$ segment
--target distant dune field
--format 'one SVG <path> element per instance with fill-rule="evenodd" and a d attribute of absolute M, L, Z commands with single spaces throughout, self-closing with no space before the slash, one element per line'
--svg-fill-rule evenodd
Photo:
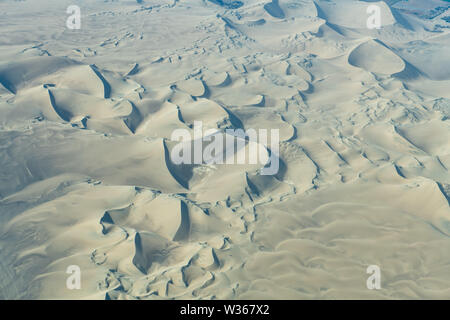
<path fill-rule="evenodd" d="M 441 0 L 419 1 L 296 0 L 156 0 L 132 1 L 2 0 L 0 10 L 0 299 L 450 299 L 450 2 Z M 367 280 L 374 265 L 381 273 L 381 288 L 370 288 Z M 70 287 L 71 269 L 80 271 L 80 288 Z M 172 138 L 178 133 L 190 136 L 181 146 Z M 253 132 L 268 139 L 255 141 L 248 135 Z M 198 133 L 198 123 L 208 134 Z M 269 164 L 275 171 L 266 174 Z M 185 160 L 180 164 L 174 154 Z"/>

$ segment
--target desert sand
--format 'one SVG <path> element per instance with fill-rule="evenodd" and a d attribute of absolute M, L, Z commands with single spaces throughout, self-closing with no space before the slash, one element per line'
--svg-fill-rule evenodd
<path fill-rule="evenodd" d="M 376 1 L 336 0 L 144 0 L 77 1 L 55 0 L 1 0 L 0 13 L 0 299 L 450 299 L 450 4 L 444 0 Z M 175 164 L 170 155 L 175 145 L 170 136 L 177 129 L 192 130 L 195 121 L 223 133 L 226 128 L 279 129 L 279 171 L 274 175 L 260 175 L 261 164 Z M 373 291 L 367 288 L 367 267 L 380 266 L 381 288 Z M 67 28 L 68 6 L 77 5 L 81 10 L 81 29 Z M 367 28 L 367 6 L 376 5 L 381 13 L 381 28 Z M 68 267 L 75 265 L 81 270 L 81 289 L 67 288 Z"/>

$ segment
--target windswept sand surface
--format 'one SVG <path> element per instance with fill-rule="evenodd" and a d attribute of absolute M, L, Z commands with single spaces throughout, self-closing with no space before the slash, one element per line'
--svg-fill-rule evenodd
<path fill-rule="evenodd" d="M 0 9 L 0 299 L 364 299 L 450 299 L 450 14 L 448 1 L 265 0 L 177 0 L 131 1 L 1 0 Z M 175 129 L 191 130 L 197 120 L 210 129 L 279 129 L 280 139 L 280 168 L 276 175 L 260 175 L 261 165 L 176 164 L 170 156 L 175 144 L 170 138 Z M 82 283 L 80 291 L 66 288 L 67 268 L 72 265 L 80 266 Z M 66 29 L 67 6 L 81 6 L 81 30 Z M 366 267 L 377 264 L 381 271 L 381 290 L 368 290 Z M 367 29 L 367 6 L 378 5 L 381 11 L 381 29 Z"/>

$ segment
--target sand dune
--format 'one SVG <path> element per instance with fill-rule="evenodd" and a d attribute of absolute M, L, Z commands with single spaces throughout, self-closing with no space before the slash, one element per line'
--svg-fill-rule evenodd
<path fill-rule="evenodd" d="M 276 18 L 281 19 L 285 18 L 285 14 L 279 5 L 278 0 L 272 0 L 271 2 L 264 5 L 264 9 L 273 17 Z"/>
<path fill-rule="evenodd" d="M 351 65 L 364 69 L 371 72 L 390 75 L 402 72 L 405 68 L 405 62 L 393 52 L 387 48 L 384 44 L 376 40 L 370 40 L 363 43 L 356 47 L 350 54 L 348 60 Z"/>
<path fill-rule="evenodd" d="M 334 2 L 323 0 L 319 0 L 314 2 L 317 7 L 318 16 L 327 21 L 328 24 L 346 28 L 366 29 L 367 21 L 367 11 L 368 3 L 363 1 L 347 0 L 340 1 L 338 5 Z M 381 23 L 382 26 L 389 26 L 394 24 L 397 22 L 390 8 L 385 1 L 370 1 L 370 5 L 376 5 L 380 8 L 381 16 L 382 16 Z"/>
<path fill-rule="evenodd" d="M 81 30 L 66 29 L 64 17 L 69 0 L 0 1 L 2 16 L 0 40 L 0 299 L 445 299 L 450 299 L 450 174 L 449 26 L 444 1 L 268 0 L 93 1 L 80 5 L 83 14 Z M 189 164 L 175 161 L 171 153 L 181 147 L 206 149 L 213 139 L 234 139 L 241 146 L 230 153 L 225 142 L 197 162 L 191 153 Z M 279 147 L 231 134 L 230 130 L 279 130 Z M 381 267 L 381 290 L 369 290 L 366 285 L 369 265 Z M 80 267 L 82 283 L 80 291 L 67 289 L 68 266 Z M 381 14 L 381 29 L 367 29 L 368 5 L 379 6 Z M 253 149 L 263 161 L 239 163 L 235 159 L 247 158 Z M 275 158 L 280 166 L 273 175 L 261 174 Z M 178 129 L 190 136 L 181 144 L 171 138 Z M 209 132 L 195 136 L 198 122 Z M 224 163 L 211 161 L 223 157 Z"/>

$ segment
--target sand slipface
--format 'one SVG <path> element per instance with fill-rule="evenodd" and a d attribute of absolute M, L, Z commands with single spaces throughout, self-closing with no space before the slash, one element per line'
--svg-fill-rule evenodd
<path fill-rule="evenodd" d="M 69 29 L 64 22 L 70 0 L 1 1 L 0 68 L 0 299 L 450 299 L 450 131 L 449 24 L 445 1 L 360 1 L 348 0 L 212 1 L 179 0 L 91 2 L 81 5 L 81 29 Z M 367 20 L 376 12 L 367 8 L 375 5 L 381 14 L 379 28 L 368 28 Z M 380 287 L 369 284 L 370 270 L 380 270 Z"/>
<path fill-rule="evenodd" d="M 376 40 L 370 40 L 363 43 L 358 46 L 350 53 L 348 61 L 351 65 L 364 69 L 371 72 L 386 75 L 390 75 L 402 72 L 405 68 L 405 62 L 382 43 Z"/>

